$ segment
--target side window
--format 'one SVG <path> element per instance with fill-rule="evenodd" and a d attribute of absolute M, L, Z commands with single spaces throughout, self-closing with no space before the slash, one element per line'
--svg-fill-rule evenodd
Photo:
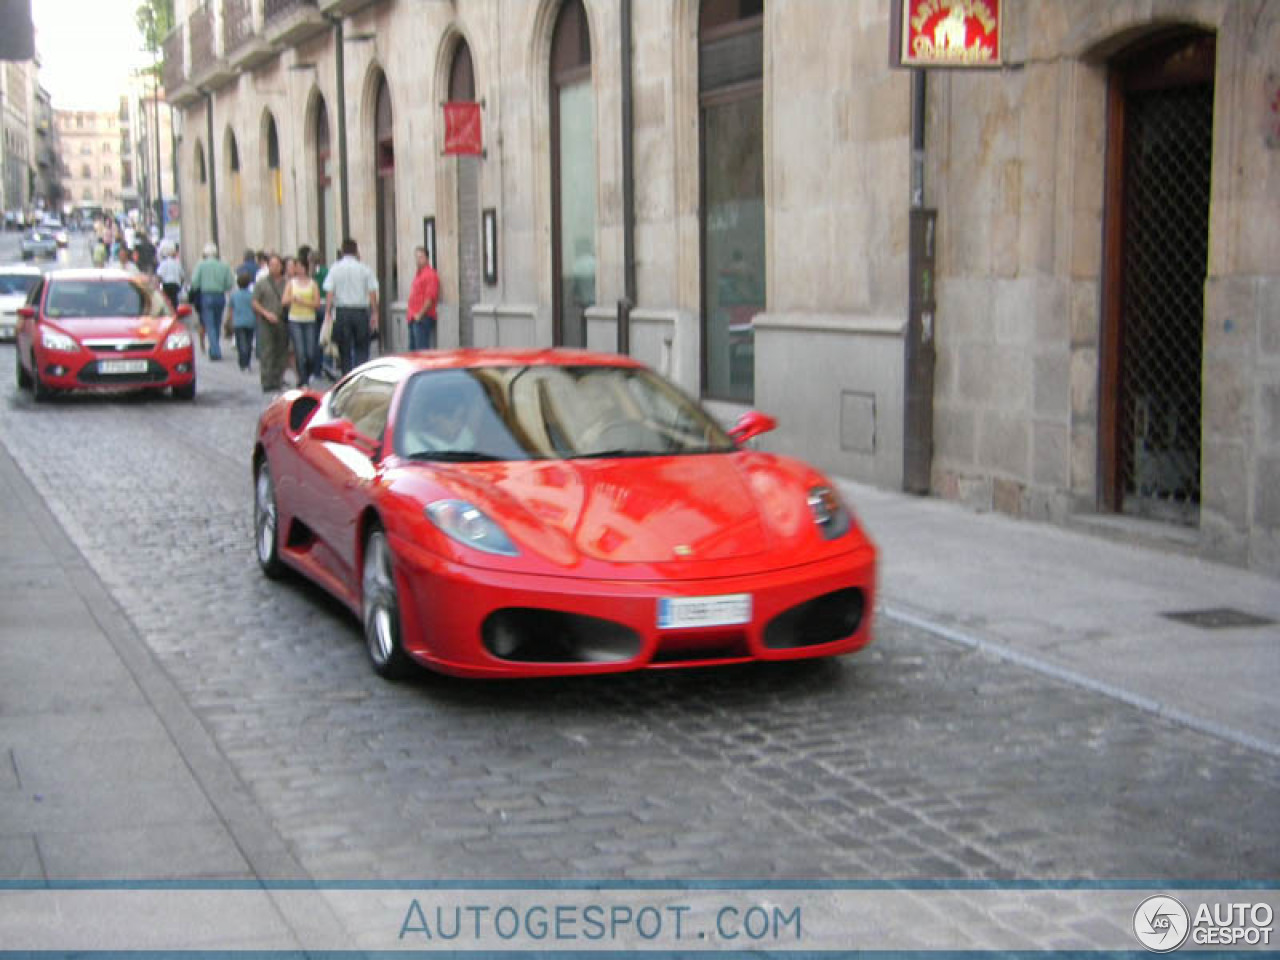
<path fill-rule="evenodd" d="M 40 302 L 44 290 L 45 282 L 43 278 L 32 287 L 27 297 L 26 304 L 28 306 L 36 307 Z"/>
<path fill-rule="evenodd" d="M 330 404 L 330 412 L 335 417 L 348 419 L 364 436 L 381 440 L 389 414 L 390 403 L 398 380 L 398 373 L 391 367 L 377 367 L 352 378 L 335 392 Z"/>

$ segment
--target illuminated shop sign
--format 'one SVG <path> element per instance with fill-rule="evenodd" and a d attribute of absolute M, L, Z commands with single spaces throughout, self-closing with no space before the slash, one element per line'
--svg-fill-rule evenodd
<path fill-rule="evenodd" d="M 959 68 L 995 67 L 1001 64 L 1001 0 L 901 0 L 901 22 L 895 25 L 895 58 L 899 66 Z"/>

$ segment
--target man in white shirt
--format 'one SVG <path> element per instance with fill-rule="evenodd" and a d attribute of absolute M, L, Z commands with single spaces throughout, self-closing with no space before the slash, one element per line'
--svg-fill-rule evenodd
<path fill-rule="evenodd" d="M 161 261 L 156 270 L 156 274 L 162 285 L 163 291 L 176 311 L 180 291 L 184 276 L 181 264 L 172 246 L 166 244 L 161 247 Z"/>
<path fill-rule="evenodd" d="M 378 282 L 372 271 L 358 259 L 358 248 L 354 239 L 348 238 L 342 244 L 342 258 L 330 268 L 324 282 L 326 297 L 326 313 L 333 317 L 332 338 L 338 347 L 340 368 L 343 375 L 368 360 L 371 335 L 377 331 L 378 315 Z"/>

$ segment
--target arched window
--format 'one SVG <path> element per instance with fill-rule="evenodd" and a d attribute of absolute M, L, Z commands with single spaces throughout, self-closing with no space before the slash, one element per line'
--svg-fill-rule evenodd
<path fill-rule="evenodd" d="M 90 178 L 92 175 L 90 166 L 87 164 L 83 164 L 82 169 L 81 176 L 84 178 Z"/>
<path fill-rule="evenodd" d="M 472 155 L 457 156 L 456 167 L 459 337 L 461 345 L 468 346 L 475 344 L 471 309 L 482 300 L 482 272 L 480 190 L 480 159 Z M 455 102 L 470 102 L 476 100 L 476 86 L 472 54 L 465 39 L 460 39 L 454 52 L 449 75 L 449 100 Z"/>
<path fill-rule="evenodd" d="M 552 159 L 554 314 L 556 344 L 571 346 L 586 346 L 586 311 L 596 301 L 596 209 L 595 102 L 592 81 L 590 30 L 582 0 L 566 0 L 559 12 L 553 33 L 550 70 Z"/>
<path fill-rule="evenodd" d="M 395 164 L 392 105 L 386 74 L 379 76 L 374 117 L 375 170 L 376 194 L 375 199 L 377 244 L 377 275 L 382 293 L 379 299 L 381 329 L 388 330 L 386 310 L 388 305 L 398 299 L 398 251 L 396 223 Z"/>
<path fill-rule="evenodd" d="M 197 141 L 195 149 L 195 159 L 197 179 L 202 185 L 207 183 L 207 174 L 203 146 Z"/>
<path fill-rule="evenodd" d="M 315 167 L 318 220 L 317 226 L 318 246 L 326 261 L 331 260 L 339 241 L 336 235 L 334 224 L 335 211 L 331 163 L 331 138 L 326 106 L 322 96 L 317 96 L 315 108 Z"/>
<path fill-rule="evenodd" d="M 228 159 L 230 171 L 234 174 L 240 172 L 240 160 L 238 150 L 237 141 L 234 133 L 229 131 L 228 136 Z"/>
<path fill-rule="evenodd" d="M 753 318 L 765 309 L 765 216 L 763 162 L 763 0 L 703 0 L 700 10 L 699 41 L 700 144 L 703 332 L 702 368 L 704 392 L 711 397 L 750 403 L 754 393 L 754 347 Z"/>

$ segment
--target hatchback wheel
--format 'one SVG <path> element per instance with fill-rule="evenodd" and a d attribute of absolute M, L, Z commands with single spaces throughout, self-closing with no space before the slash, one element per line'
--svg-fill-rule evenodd
<path fill-rule="evenodd" d="M 412 663 L 401 647 L 401 626 L 397 588 L 394 580 L 393 561 L 385 531 L 375 527 L 369 534 L 365 545 L 362 584 L 363 620 L 367 647 L 374 671 L 386 679 L 400 679 L 409 673 Z"/>
<path fill-rule="evenodd" d="M 264 458 L 258 469 L 255 479 L 254 514 L 255 552 L 262 572 L 268 577 L 274 579 L 284 574 L 284 566 L 279 556 L 278 535 L 278 515 L 271 472 L 268 464 Z"/>
<path fill-rule="evenodd" d="M 15 349 L 15 369 L 17 386 L 21 389 L 29 389 L 32 385 L 32 381 L 31 376 L 23 366 L 20 359 L 20 352 Z"/>
<path fill-rule="evenodd" d="M 32 360 L 32 372 L 31 372 L 33 395 L 35 401 L 40 402 L 44 402 L 49 400 L 54 396 L 54 391 L 43 383 L 33 355 Z"/>

